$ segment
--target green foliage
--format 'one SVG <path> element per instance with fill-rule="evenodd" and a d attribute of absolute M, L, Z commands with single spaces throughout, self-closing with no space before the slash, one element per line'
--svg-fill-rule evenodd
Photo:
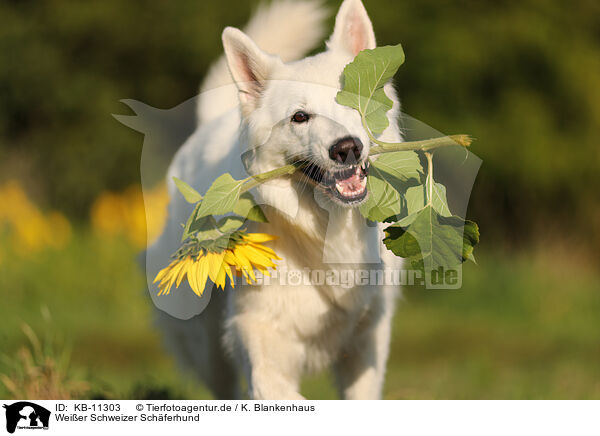
<path fill-rule="evenodd" d="M 233 212 L 238 215 L 246 218 L 253 221 L 264 223 L 268 222 L 268 221 L 262 209 L 256 202 L 253 196 L 248 192 L 246 192 L 241 194 L 238 201 L 234 207 Z"/>
<path fill-rule="evenodd" d="M 184 227 L 181 240 L 182 244 L 193 236 L 194 240 L 212 242 L 218 238 L 229 235 L 242 227 L 246 220 L 250 220 L 263 223 L 268 222 L 261 207 L 257 204 L 250 192 L 243 192 L 243 188 L 248 179 L 237 181 L 230 174 L 226 173 L 216 179 L 209 188 L 204 197 L 186 183 L 174 177 L 174 182 L 181 193 L 188 202 L 196 204 Z M 228 215 L 222 218 L 217 222 L 213 215 Z"/>
<path fill-rule="evenodd" d="M 227 233 L 235 231 L 241 228 L 245 222 L 245 218 L 238 216 L 226 216 L 218 221 L 218 228 L 221 233 Z"/>
<path fill-rule="evenodd" d="M 202 196 L 193 188 L 185 182 L 181 180 L 176 177 L 173 177 L 173 180 L 176 186 L 187 202 L 194 204 L 202 200 Z"/>
<path fill-rule="evenodd" d="M 361 115 L 366 130 L 373 142 L 386 147 L 383 154 L 372 163 L 367 182 L 369 197 L 359 210 L 369 220 L 383 222 L 400 220 L 386 229 L 385 245 L 396 255 L 408 259 L 414 268 L 423 268 L 427 274 L 439 267 L 451 268 L 461 264 L 467 258 L 474 260 L 472 247 L 479 242 L 479 232 L 469 231 L 463 248 L 462 228 L 465 224 L 464 219 L 452 215 L 448 206 L 445 186 L 433 180 L 433 163 L 431 152 L 426 153 L 428 164 L 426 180 L 423 187 L 411 187 L 405 192 L 408 216 L 401 217 L 401 195 L 397 183 L 419 178 L 422 168 L 417 154 L 412 151 L 390 152 L 391 148 L 400 144 L 380 143 L 372 133 L 381 133 L 388 125 L 387 113 L 392 107 L 391 101 L 386 95 L 383 87 L 394 75 L 404 60 L 403 48 L 399 45 L 394 47 L 382 47 L 360 52 L 344 70 L 343 88 L 337 95 L 338 103 L 356 109 Z"/>
<path fill-rule="evenodd" d="M 427 205 L 419 211 L 407 217 L 396 224 L 385 229 L 386 236 L 384 243 L 388 249 L 398 256 L 405 258 L 411 262 L 412 267 L 424 269 L 428 273 L 441 267 L 448 269 L 456 267 L 468 258 L 472 260 L 473 247 L 479 242 L 479 235 L 476 224 L 469 221 L 467 226 L 463 219 L 455 216 L 443 216 L 431 205 Z M 463 237 L 463 227 L 469 227 L 465 232 L 465 237 Z"/>
<path fill-rule="evenodd" d="M 376 159 L 372 161 L 372 166 L 377 169 L 380 173 L 386 174 L 386 177 L 391 177 L 403 182 L 413 179 L 418 180 L 423 171 L 418 155 L 413 151 L 401 151 L 399 152 L 384 153 L 380 155 Z"/>
<path fill-rule="evenodd" d="M 385 113 L 392 108 L 393 102 L 385 94 L 383 87 L 395 74 L 404 61 L 404 53 L 401 45 L 376 48 L 372 50 L 363 50 L 344 69 L 343 89 L 338 93 L 336 98 L 338 103 L 358 110 L 370 131 L 374 133 L 381 133 L 388 127 L 389 123 Z"/>
<path fill-rule="evenodd" d="M 476 262 L 473 254 L 473 250 L 475 246 L 479 243 L 480 234 L 478 225 L 474 221 L 466 220 L 464 224 L 463 235 L 463 252 L 462 254 L 463 260 L 471 260 L 472 262 Z"/>
<path fill-rule="evenodd" d="M 239 199 L 244 181 L 235 180 L 230 174 L 226 173 L 216 179 L 212 184 L 204 196 L 197 214 L 197 218 L 202 218 L 209 215 L 220 215 L 232 212 Z"/>
<path fill-rule="evenodd" d="M 194 234 L 199 240 L 213 239 L 221 235 L 220 231 L 217 229 L 218 225 L 216 219 L 211 215 L 200 218 L 197 217 L 197 211 L 199 208 L 200 204 L 198 204 L 189 218 L 185 226 L 182 236 L 182 243 Z"/>
<path fill-rule="evenodd" d="M 372 166 L 367 179 L 367 188 L 369 195 L 366 201 L 360 206 L 360 210 L 363 216 L 371 221 L 382 222 L 389 218 L 400 215 L 401 211 L 401 205 L 400 196 L 398 192 L 386 178 L 385 173 L 379 171 L 376 167 Z"/>
<path fill-rule="evenodd" d="M 452 215 L 448 206 L 446 194 L 446 187 L 440 183 L 434 182 L 432 183 L 428 178 L 425 185 L 425 192 L 431 192 L 431 204 L 433 208 L 436 212 L 442 216 L 447 217 Z"/>

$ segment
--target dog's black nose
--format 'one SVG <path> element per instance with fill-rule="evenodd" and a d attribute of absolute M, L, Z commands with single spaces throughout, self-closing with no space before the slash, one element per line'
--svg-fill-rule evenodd
<path fill-rule="evenodd" d="M 351 137 L 346 137 L 337 141 L 329 150 L 329 155 L 332 160 L 345 164 L 348 163 L 356 163 L 360 158 L 361 153 L 363 149 L 363 145 L 359 138 Z"/>

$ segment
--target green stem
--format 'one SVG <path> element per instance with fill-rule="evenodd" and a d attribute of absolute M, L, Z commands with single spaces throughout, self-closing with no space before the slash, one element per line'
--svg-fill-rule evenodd
<path fill-rule="evenodd" d="M 442 137 L 424 140 L 399 143 L 390 143 L 381 141 L 374 137 L 368 128 L 363 117 L 363 124 L 370 140 L 378 145 L 374 146 L 370 148 L 369 156 L 377 155 L 384 153 L 402 151 L 421 151 L 428 152 L 434 149 L 447 146 L 458 145 L 465 147 L 471 146 L 472 138 L 468 135 L 462 134 Z M 246 192 L 272 179 L 285 175 L 292 175 L 300 166 L 296 164 L 291 164 L 263 173 L 251 176 L 244 180 L 244 185 L 240 193 Z"/>
<path fill-rule="evenodd" d="M 241 193 L 246 192 L 263 183 L 270 180 L 284 175 L 293 174 L 299 167 L 298 165 L 291 164 L 263 173 L 248 177 L 245 181 L 245 186 L 242 188 Z"/>
<path fill-rule="evenodd" d="M 432 204 L 434 179 L 433 178 L 433 154 L 430 152 L 424 152 L 427 159 L 428 168 L 427 169 L 427 184 L 426 182 L 427 190 L 427 204 L 428 206 Z"/>
<path fill-rule="evenodd" d="M 414 141 L 399 143 L 392 143 L 381 141 L 374 137 L 368 126 L 364 117 L 362 117 L 362 124 L 370 140 L 378 145 L 370 148 L 369 155 L 375 155 L 387 152 L 406 151 L 427 151 L 446 146 L 456 145 L 460 145 L 464 147 L 469 147 L 472 142 L 472 138 L 468 135 L 463 134 L 447 136 L 419 141 Z"/>
<path fill-rule="evenodd" d="M 375 155 L 388 152 L 407 151 L 429 151 L 438 148 L 447 146 L 460 145 L 467 148 L 473 140 L 467 135 L 453 135 L 451 136 L 447 136 L 424 140 L 399 143 L 387 143 L 380 141 L 375 142 L 379 145 L 371 147 L 369 155 Z"/>

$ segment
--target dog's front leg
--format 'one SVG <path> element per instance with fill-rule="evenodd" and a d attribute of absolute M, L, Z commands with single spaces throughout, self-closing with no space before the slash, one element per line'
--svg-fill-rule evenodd
<path fill-rule="evenodd" d="M 301 344 L 291 338 L 292 332 L 286 333 L 278 329 L 277 320 L 269 320 L 257 313 L 234 316 L 229 327 L 233 329 L 236 350 L 241 359 L 245 374 L 248 381 L 249 395 L 251 399 L 263 400 L 305 399 L 299 392 L 303 358 L 304 353 Z"/>
<path fill-rule="evenodd" d="M 340 395 L 345 399 L 380 399 L 382 394 L 385 371 L 389 350 L 391 331 L 391 325 L 394 309 L 394 289 L 384 289 L 382 294 L 372 302 L 371 306 L 359 323 L 350 341 L 342 351 L 335 365 L 334 370 L 338 384 Z"/>

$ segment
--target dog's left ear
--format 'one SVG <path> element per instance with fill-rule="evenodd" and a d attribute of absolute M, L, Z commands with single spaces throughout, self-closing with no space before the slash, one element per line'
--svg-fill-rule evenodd
<path fill-rule="evenodd" d="M 224 31 L 222 37 L 224 49 L 229 69 L 233 79 L 238 89 L 240 102 L 243 114 L 247 115 L 257 107 L 259 99 L 264 91 L 271 72 L 276 64 L 281 62 L 280 58 L 268 54 L 263 51 L 253 42 L 251 38 L 237 28 L 227 27 Z"/>
<path fill-rule="evenodd" d="M 343 49 L 349 52 L 354 56 L 364 49 L 372 49 L 376 47 L 376 42 L 372 24 L 361 0 L 344 0 L 336 17 L 334 32 L 326 45 L 331 49 Z"/>

